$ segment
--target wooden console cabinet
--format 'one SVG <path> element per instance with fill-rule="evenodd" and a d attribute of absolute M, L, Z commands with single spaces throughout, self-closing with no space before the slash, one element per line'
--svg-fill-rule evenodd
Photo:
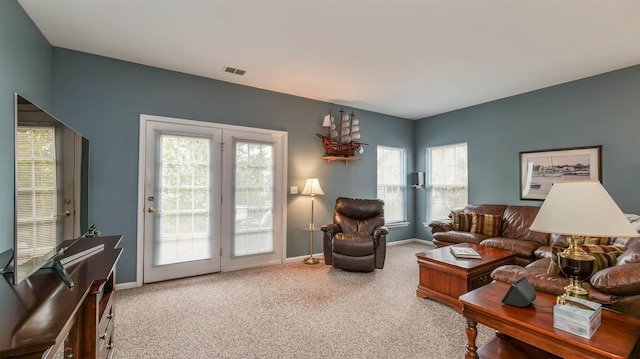
<path fill-rule="evenodd" d="M 54 358 L 58 356 L 66 358 L 110 358 L 113 352 L 113 348 L 115 271 L 115 266 L 123 249 L 117 248 L 122 236 L 84 238 L 65 251 L 65 256 L 103 243 L 104 249 L 86 258 L 66 267 L 75 285 L 74 289 L 69 289 L 55 272 L 48 270 L 41 270 L 17 286 L 13 286 L 9 278 L 0 278 L 0 358 Z"/>

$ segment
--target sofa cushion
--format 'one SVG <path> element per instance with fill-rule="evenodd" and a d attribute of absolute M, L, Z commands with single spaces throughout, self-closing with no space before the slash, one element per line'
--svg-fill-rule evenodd
<path fill-rule="evenodd" d="M 468 232 L 458 231 L 449 231 L 445 232 L 438 232 L 433 234 L 433 238 L 438 241 L 450 243 L 464 243 L 481 244 L 479 243 L 488 237 L 481 234 Z"/>
<path fill-rule="evenodd" d="M 631 263 L 626 265 L 617 265 L 600 271 L 593 275 L 589 280 L 592 286 L 600 291 L 622 296 L 636 295 L 640 294 L 640 263 Z"/>
<path fill-rule="evenodd" d="M 456 212 L 452 211 L 450 215 L 452 222 L 452 229 L 456 231 L 461 231 L 470 232 L 471 228 L 472 218 L 472 213 Z"/>
<path fill-rule="evenodd" d="M 537 243 L 540 245 L 549 245 L 549 235 L 545 233 L 536 232 L 529 229 L 539 210 L 539 207 L 533 206 L 508 206 L 505 210 L 502 217 L 502 225 L 500 237 L 519 239 Z"/>
<path fill-rule="evenodd" d="M 483 240 L 480 244 L 484 246 L 503 249 L 512 251 L 516 253 L 518 257 L 529 258 L 534 258 L 534 252 L 538 245 L 535 243 L 530 242 L 521 240 L 508 238 L 497 237 L 495 238 L 490 238 Z"/>
<path fill-rule="evenodd" d="M 496 268 L 491 274 L 491 278 L 509 283 L 513 283 L 523 277 L 527 278 L 531 284 L 536 290 L 556 295 L 560 295 L 564 293 L 564 287 L 569 284 L 569 279 L 557 276 L 552 276 L 547 273 L 545 268 L 548 264 L 549 258 L 544 258 L 534 262 L 526 267 L 522 267 L 517 265 L 506 265 Z M 608 305 L 616 304 L 620 299 L 620 296 L 614 293 L 601 291 L 586 281 L 583 285 L 589 293 L 589 300 Z M 634 280 L 638 282 L 640 274 L 635 276 Z M 541 266 L 536 263 L 541 261 L 543 261 Z M 614 269 L 615 267 L 606 269 L 606 271 Z"/>
<path fill-rule="evenodd" d="M 348 234 L 341 232 L 335 234 L 333 245 L 333 252 L 336 253 L 348 254 L 352 256 L 364 256 L 372 254 L 375 252 L 375 244 L 370 235 L 354 234 Z"/>
<path fill-rule="evenodd" d="M 551 256 L 552 250 L 552 246 L 540 246 L 534 251 L 534 255 L 538 258 L 550 258 Z"/>
<path fill-rule="evenodd" d="M 478 213 L 472 213 L 472 217 L 471 232 L 485 235 L 489 237 L 494 237 L 499 235 L 502 215 L 497 215 Z"/>
<path fill-rule="evenodd" d="M 617 258 L 616 265 L 623 265 L 631 263 L 640 263 L 640 241 L 636 241 L 631 243 L 627 250 Z"/>

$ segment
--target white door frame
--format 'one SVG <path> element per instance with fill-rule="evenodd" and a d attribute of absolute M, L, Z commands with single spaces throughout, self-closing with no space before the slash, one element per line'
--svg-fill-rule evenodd
<path fill-rule="evenodd" d="M 146 137 L 147 123 L 150 121 L 199 126 L 208 126 L 225 130 L 264 134 L 267 133 L 277 139 L 278 152 L 283 155 L 282 165 L 275 168 L 276 176 L 282 180 L 275 183 L 275 193 L 283 194 L 274 203 L 274 212 L 283 214 L 274 216 L 274 228 L 278 229 L 275 237 L 281 250 L 279 262 L 284 263 L 286 256 L 286 249 L 287 237 L 286 233 L 287 223 L 287 212 L 286 187 L 287 171 L 288 135 L 286 131 L 279 131 L 199 121 L 159 116 L 154 115 L 140 114 L 138 178 L 137 230 L 136 247 L 137 254 L 136 271 L 136 286 L 143 286 L 144 232 L 145 203 L 144 193 L 145 179 Z M 231 198 L 232 193 L 225 193 L 224 189 L 222 193 L 223 198 Z M 229 143 L 224 149 L 230 152 L 231 148 Z M 222 271 L 240 268 L 224 268 L 224 260 Z M 225 176 L 223 173 L 223 181 Z"/>

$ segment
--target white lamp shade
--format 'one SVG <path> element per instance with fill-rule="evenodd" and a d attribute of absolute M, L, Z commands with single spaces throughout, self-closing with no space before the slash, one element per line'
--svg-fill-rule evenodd
<path fill-rule="evenodd" d="M 545 233 L 553 233 L 572 236 L 607 237 L 636 237 L 640 236 L 617 205 L 604 188 L 599 181 L 577 181 L 573 182 L 558 182 L 553 185 L 531 226 L 529 230 Z"/>
<path fill-rule="evenodd" d="M 324 193 L 319 183 L 318 178 L 309 178 L 311 179 L 307 179 L 306 184 L 302 192 L 300 193 L 303 195 L 308 195 L 312 196 L 317 195 L 324 195 Z"/>

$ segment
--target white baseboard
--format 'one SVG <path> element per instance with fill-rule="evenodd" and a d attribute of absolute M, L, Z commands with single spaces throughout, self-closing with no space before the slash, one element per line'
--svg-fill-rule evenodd
<path fill-rule="evenodd" d="M 405 244 L 412 243 L 419 243 L 434 247 L 436 247 L 431 241 L 415 238 L 408 239 L 390 242 L 387 243 L 387 247 L 392 246 Z M 137 282 L 130 282 L 124 283 L 116 284 L 116 290 L 122 290 L 134 288 L 138 287 Z M 302 255 L 304 256 L 289 257 L 285 259 L 285 263 L 302 262 L 306 258 L 308 258 L 308 255 Z M 314 253 L 313 256 L 323 262 L 324 258 L 323 253 Z"/>
<path fill-rule="evenodd" d="M 409 238 L 411 239 L 400 240 L 391 242 L 387 242 L 387 247 L 392 246 L 405 244 L 412 243 L 419 243 L 434 247 L 436 247 L 431 241 L 415 238 Z M 298 261 L 302 261 L 310 256 L 304 254 L 303 256 L 289 257 L 285 259 L 285 263 L 297 262 Z M 323 260 L 324 258 L 323 253 L 313 253 L 313 257 Z"/>
<path fill-rule="evenodd" d="M 135 282 L 128 282 L 126 283 L 120 283 L 116 284 L 116 290 L 121 290 L 130 289 L 138 287 L 137 283 Z"/>

